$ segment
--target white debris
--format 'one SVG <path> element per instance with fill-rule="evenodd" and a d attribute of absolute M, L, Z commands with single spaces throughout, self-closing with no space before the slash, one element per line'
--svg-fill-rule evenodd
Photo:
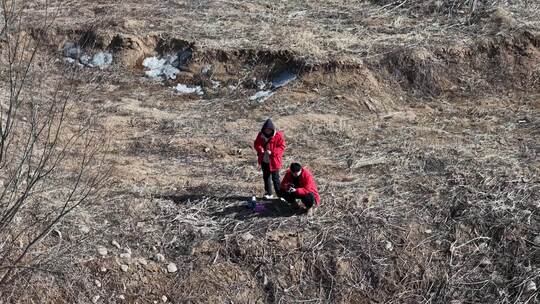
<path fill-rule="evenodd" d="M 102 286 L 101 282 L 99 280 L 95 280 L 95 285 L 99 288 L 103 287 Z"/>
<path fill-rule="evenodd" d="M 85 225 L 81 225 L 80 227 L 80 231 L 85 234 L 90 232 L 90 228 L 89 227 Z"/>
<path fill-rule="evenodd" d="M 83 54 L 79 59 L 80 63 L 86 66 L 93 67 L 93 66 L 91 62 L 92 57 L 88 56 L 90 55 Z"/>
<path fill-rule="evenodd" d="M 145 74 L 147 77 L 154 78 L 160 77 L 162 74 L 162 70 L 160 69 L 154 69 L 152 70 L 146 71 Z"/>
<path fill-rule="evenodd" d="M 78 47 L 75 43 L 69 42 L 68 42 L 64 45 L 63 49 L 63 53 L 64 57 L 72 58 L 73 59 L 77 59 L 79 58 L 81 54 L 81 50 L 79 46 Z"/>
<path fill-rule="evenodd" d="M 131 254 L 127 252 L 125 253 L 120 254 L 120 258 L 125 259 L 131 259 Z"/>
<path fill-rule="evenodd" d="M 171 262 L 167 266 L 167 270 L 169 273 L 173 273 L 177 272 L 178 269 L 177 268 L 176 264 Z"/>
<path fill-rule="evenodd" d="M 169 79 L 176 79 L 176 75 L 181 71 L 173 66 L 172 62 L 177 59 L 175 57 L 171 57 L 167 59 L 163 58 L 160 59 L 156 57 L 150 57 L 143 60 L 143 66 L 148 69 L 145 73 L 149 78 L 155 78 L 163 76 Z"/>
<path fill-rule="evenodd" d="M 107 52 L 99 52 L 92 57 L 91 63 L 94 67 L 98 67 L 102 69 L 112 64 L 113 58 L 112 54 Z"/>
<path fill-rule="evenodd" d="M 206 66 L 202 68 L 201 73 L 206 75 L 210 73 L 211 72 L 212 66 L 210 65 L 206 65 Z"/>
<path fill-rule="evenodd" d="M 142 65 L 150 70 L 159 69 L 163 67 L 167 61 L 166 59 L 159 59 L 156 57 L 150 57 L 145 59 L 144 60 L 142 64 Z"/>
<path fill-rule="evenodd" d="M 100 270 L 100 271 L 104 273 L 108 271 L 107 270 L 105 267 L 101 267 Z"/>
<path fill-rule="evenodd" d="M 100 298 L 100 296 L 98 295 L 94 296 L 92 299 L 92 303 L 98 303 L 98 302 Z"/>
<path fill-rule="evenodd" d="M 385 245 L 385 249 L 390 250 L 388 251 L 392 251 L 393 249 L 393 244 L 391 242 L 387 241 L 386 241 Z"/>
<path fill-rule="evenodd" d="M 528 282 L 525 288 L 525 292 L 535 292 L 537 289 L 536 283 L 533 281 L 528 281 Z"/>
<path fill-rule="evenodd" d="M 216 88 L 220 87 L 221 83 L 218 81 L 211 80 L 213 90 L 214 89 L 218 89 Z"/>
<path fill-rule="evenodd" d="M 254 237 L 251 233 L 247 232 L 245 233 L 240 237 L 245 241 L 249 241 L 253 239 Z"/>
<path fill-rule="evenodd" d="M 161 262 L 165 261 L 165 259 L 164 255 L 158 253 L 158 254 L 155 255 L 155 260 L 159 262 Z"/>
<path fill-rule="evenodd" d="M 274 92 L 269 90 L 267 91 L 260 91 L 258 92 L 254 95 L 249 98 L 250 101 L 254 101 L 263 102 L 267 99 L 274 94 Z"/>
<path fill-rule="evenodd" d="M 108 253 L 108 252 L 107 248 L 103 247 L 104 246 L 99 246 L 97 249 L 98 253 L 102 256 L 106 256 Z"/>
<path fill-rule="evenodd" d="M 123 272 L 127 272 L 129 268 L 129 266 L 124 264 L 123 263 L 120 267 Z"/>
<path fill-rule="evenodd" d="M 533 241 L 535 245 L 540 246 L 540 234 L 536 236 Z"/>
<path fill-rule="evenodd" d="M 122 300 L 125 300 L 125 296 L 123 295 L 119 295 L 118 298 Z"/>
<path fill-rule="evenodd" d="M 115 240 L 114 240 L 110 243 L 118 249 L 122 248 L 121 247 L 119 243 Z"/>
<path fill-rule="evenodd" d="M 163 295 L 162 298 L 162 300 L 164 303 L 168 301 L 168 300 L 167 296 Z"/>
<path fill-rule="evenodd" d="M 64 45 L 63 52 L 64 60 L 71 64 L 83 65 L 89 67 L 97 67 L 102 69 L 112 64 L 113 59 L 113 55 L 108 52 L 99 52 L 93 55 L 82 52 L 84 51 L 76 43 L 69 42 Z"/>
<path fill-rule="evenodd" d="M 180 72 L 180 70 L 170 65 L 164 65 L 162 69 L 162 74 L 167 78 L 172 79 L 176 79 L 176 75 Z"/>
<path fill-rule="evenodd" d="M 176 92 L 177 92 L 181 94 L 193 94 L 202 95 L 205 93 L 201 90 L 203 89 L 199 86 L 193 87 L 189 87 L 183 84 L 178 84 L 175 88 Z"/>

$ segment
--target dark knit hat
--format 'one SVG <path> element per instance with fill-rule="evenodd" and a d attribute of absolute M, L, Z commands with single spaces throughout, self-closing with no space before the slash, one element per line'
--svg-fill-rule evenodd
<path fill-rule="evenodd" d="M 263 125 L 262 129 L 260 130 L 263 132 L 265 131 L 263 130 L 267 128 L 270 129 L 275 130 L 275 128 L 274 124 L 270 118 L 268 119 L 267 119 Z"/>
<path fill-rule="evenodd" d="M 302 166 L 298 163 L 291 163 L 290 168 L 291 172 L 296 173 L 298 173 L 302 168 Z"/>

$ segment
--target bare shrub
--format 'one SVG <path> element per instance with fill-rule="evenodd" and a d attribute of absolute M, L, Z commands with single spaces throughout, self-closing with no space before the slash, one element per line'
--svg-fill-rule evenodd
<path fill-rule="evenodd" d="M 0 47 L 1 74 L 0 109 L 0 294 L 23 273 L 38 270 L 47 271 L 47 264 L 51 259 L 51 253 L 43 243 L 59 223 L 67 214 L 99 193 L 108 172 L 102 157 L 105 145 L 97 144 L 101 136 L 95 128 L 95 116 L 76 112 L 70 104 L 81 97 L 76 94 L 73 69 L 64 71 L 62 77 L 54 78 L 49 73 L 54 66 L 44 51 L 42 42 L 26 29 L 24 20 L 25 2 L 2 0 L 0 33 L 2 40 Z M 54 19 L 54 12 L 50 12 L 42 20 L 41 34 L 45 33 Z"/>

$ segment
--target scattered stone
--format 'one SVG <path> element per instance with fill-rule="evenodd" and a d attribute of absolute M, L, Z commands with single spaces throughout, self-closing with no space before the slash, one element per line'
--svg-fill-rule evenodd
<path fill-rule="evenodd" d="M 107 248 L 106 248 L 102 246 L 98 246 L 97 250 L 100 255 L 102 256 L 106 256 L 108 253 L 108 252 Z"/>
<path fill-rule="evenodd" d="M 274 94 L 274 92 L 270 90 L 266 90 L 268 91 L 259 91 L 255 94 L 250 97 L 249 98 L 250 101 L 257 101 L 261 103 L 263 102 Z"/>
<path fill-rule="evenodd" d="M 222 84 L 218 81 L 211 80 L 210 82 L 212 83 L 212 88 L 215 89 L 219 88 L 221 85 Z"/>
<path fill-rule="evenodd" d="M 85 225 L 81 225 L 80 230 L 81 232 L 85 234 L 90 232 L 90 228 L 89 227 Z"/>
<path fill-rule="evenodd" d="M 123 263 L 120 267 L 123 272 L 127 272 L 129 268 L 129 266 L 124 264 Z"/>
<path fill-rule="evenodd" d="M 208 65 L 204 66 L 201 70 L 201 74 L 207 75 L 210 74 L 212 67 L 211 65 Z"/>
<path fill-rule="evenodd" d="M 536 236 L 533 241 L 535 245 L 540 246 L 540 234 Z"/>
<path fill-rule="evenodd" d="M 386 241 L 385 245 L 385 249 L 389 250 L 390 251 L 394 250 L 393 249 L 393 245 L 390 241 Z"/>
<path fill-rule="evenodd" d="M 178 269 L 177 268 L 176 264 L 171 262 L 167 266 L 167 270 L 169 273 L 173 273 L 177 272 Z"/>
<path fill-rule="evenodd" d="M 210 228 L 206 227 L 202 227 L 199 229 L 199 233 L 202 235 L 209 235 L 213 232 L 212 231 Z"/>
<path fill-rule="evenodd" d="M 483 251 L 487 249 L 488 245 L 487 243 L 483 242 L 478 245 L 479 249 Z"/>
<path fill-rule="evenodd" d="M 138 261 L 138 263 L 144 266 L 147 266 L 148 265 L 148 261 L 147 260 L 143 258 L 139 258 Z"/>
<path fill-rule="evenodd" d="M 203 95 L 204 93 L 202 90 L 201 86 L 189 87 L 183 84 L 177 84 L 177 85 L 175 88 L 176 92 L 180 94 L 192 94 Z"/>
<path fill-rule="evenodd" d="M 426 229 L 428 230 L 425 230 L 426 235 L 427 234 L 431 234 L 433 231 L 430 229 Z"/>
<path fill-rule="evenodd" d="M 492 12 L 490 17 L 493 22 L 499 26 L 513 26 L 516 24 L 516 20 L 512 15 L 512 13 L 502 7 L 496 7 Z"/>
<path fill-rule="evenodd" d="M 62 234 L 59 230 L 55 229 L 52 231 L 55 236 L 61 239 L 62 239 Z"/>
<path fill-rule="evenodd" d="M 113 240 L 111 243 L 112 245 L 118 249 L 122 248 L 121 247 L 119 243 L 117 241 Z"/>
<path fill-rule="evenodd" d="M 533 281 L 528 281 L 528 282 L 525 288 L 525 292 L 535 292 L 537 289 L 536 283 Z"/>
<path fill-rule="evenodd" d="M 99 280 L 95 280 L 95 285 L 99 288 L 103 287 L 102 286 L 101 282 Z"/>
<path fill-rule="evenodd" d="M 125 253 L 120 254 L 120 258 L 125 259 L 131 259 L 131 254 L 129 252 L 125 252 Z"/>
<path fill-rule="evenodd" d="M 168 300 L 167 296 L 163 295 L 162 298 L 162 300 L 164 303 L 168 301 Z"/>
<path fill-rule="evenodd" d="M 103 267 L 102 268 L 101 266 L 100 271 L 104 273 L 107 272 L 107 268 Z"/>
<path fill-rule="evenodd" d="M 207 153 L 211 150 L 209 149 L 211 148 L 205 147 L 203 151 L 206 153 Z"/>
<path fill-rule="evenodd" d="M 482 267 L 486 267 L 492 264 L 491 260 L 489 258 L 485 257 L 480 261 L 480 264 L 478 264 Z"/>
<path fill-rule="evenodd" d="M 242 239 L 247 242 L 248 241 L 252 240 L 254 237 L 251 233 L 247 232 L 245 233 L 241 236 Z"/>
<path fill-rule="evenodd" d="M 100 298 L 100 296 L 98 295 L 94 296 L 92 299 L 92 303 L 94 303 L 94 304 L 98 302 Z"/>
<path fill-rule="evenodd" d="M 158 254 L 155 255 L 155 260 L 159 262 L 164 262 L 165 260 L 165 259 L 164 255 L 158 253 Z"/>
<path fill-rule="evenodd" d="M 125 296 L 123 295 L 119 295 L 118 298 L 122 300 L 125 300 Z"/>

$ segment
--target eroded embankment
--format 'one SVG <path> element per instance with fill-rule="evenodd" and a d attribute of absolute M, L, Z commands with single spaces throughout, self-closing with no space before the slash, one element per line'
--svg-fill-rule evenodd
<path fill-rule="evenodd" d="M 78 30 L 40 37 L 48 42 L 51 50 L 59 53 L 69 41 L 83 50 L 105 50 L 113 55 L 113 68 L 125 68 L 140 74 L 144 73 L 143 61 L 149 57 L 182 59 L 175 62 L 178 71 L 174 78 L 166 79 L 167 83 L 179 83 L 201 86 L 207 96 L 221 95 L 216 84 L 223 88 L 232 86 L 247 94 L 251 94 L 271 82 L 285 71 L 301 78 L 306 89 L 315 81 L 324 77 L 325 85 L 358 91 L 367 94 L 386 95 L 390 99 L 407 94 L 414 94 L 416 98 L 449 95 L 475 96 L 488 92 L 501 92 L 509 90 L 537 92 L 540 87 L 540 34 L 524 31 L 511 36 L 496 36 L 478 39 L 470 43 L 455 43 L 426 47 L 400 47 L 378 55 L 356 60 L 318 59 L 307 58 L 287 50 L 273 51 L 250 49 L 226 50 L 208 49 L 192 41 L 162 36 L 151 36 L 141 37 L 90 30 Z"/>

